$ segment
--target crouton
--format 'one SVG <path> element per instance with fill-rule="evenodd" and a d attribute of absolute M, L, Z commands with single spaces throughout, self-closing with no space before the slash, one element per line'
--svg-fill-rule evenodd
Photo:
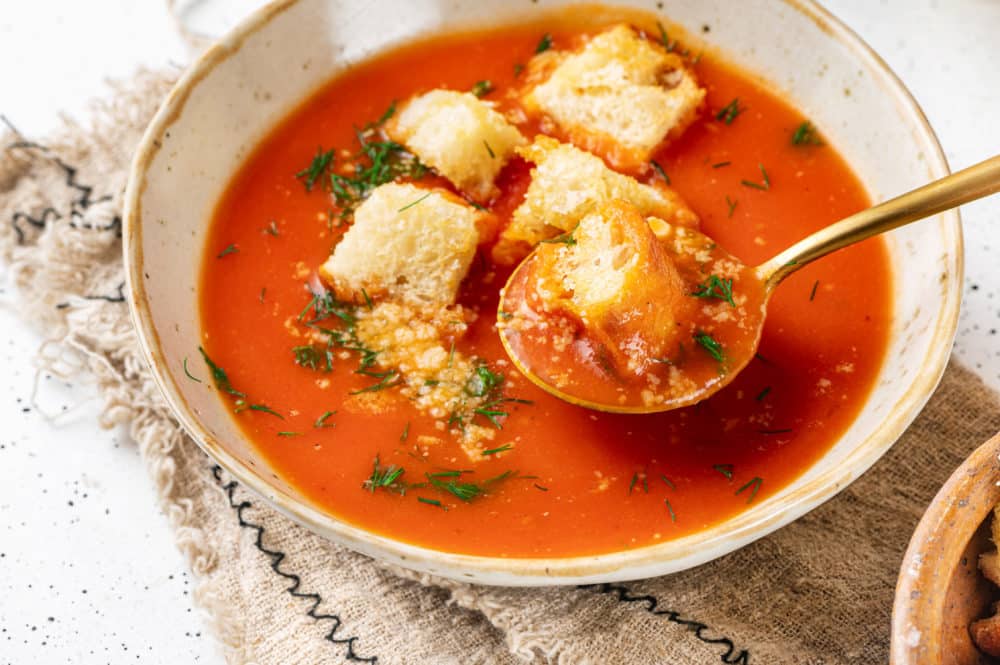
<path fill-rule="evenodd" d="M 493 253 L 495 262 L 511 264 L 523 258 L 538 242 L 569 231 L 585 216 L 602 204 L 613 199 L 623 199 L 635 206 L 643 216 L 653 215 L 677 226 L 697 226 L 698 218 L 677 193 L 668 187 L 644 185 L 634 179 L 610 170 L 600 158 L 549 137 L 538 136 L 532 145 L 516 149 L 519 154 L 534 164 L 524 202 L 514 211 L 509 225 L 502 233 Z"/>
<path fill-rule="evenodd" d="M 644 171 L 653 153 L 663 144 L 679 136 L 696 118 L 706 94 L 679 55 L 667 52 L 660 44 L 642 38 L 632 27 L 622 24 L 596 35 L 577 52 L 546 52 L 535 57 L 529 67 L 529 82 L 549 75 L 536 85 L 529 85 L 522 96 L 522 103 L 529 113 L 540 113 L 550 117 L 571 142 L 602 157 L 615 167 L 628 171 Z"/>
<path fill-rule="evenodd" d="M 433 90 L 409 100 L 384 127 L 390 138 L 403 144 L 425 164 L 433 168 L 468 196 L 483 203 L 489 200 L 498 192 L 493 181 L 512 155 L 514 148 L 527 142 L 520 132 L 486 102 L 469 93 L 443 90 Z"/>
<path fill-rule="evenodd" d="M 479 238 L 477 227 L 481 214 L 449 192 L 438 189 L 431 190 L 410 184 L 389 183 L 378 187 L 355 211 L 353 224 L 335 248 L 331 256 L 320 269 L 320 273 L 331 285 L 338 298 L 359 303 L 365 295 L 374 300 L 383 299 L 415 305 L 451 304 L 474 256 Z"/>
<path fill-rule="evenodd" d="M 675 317 L 683 318 L 693 304 L 685 296 L 684 284 L 669 255 L 636 207 L 624 200 L 615 200 L 604 204 L 583 218 L 573 232 L 562 241 L 541 245 L 536 254 L 535 269 L 536 289 L 546 310 L 566 314 L 578 321 L 587 332 L 587 336 L 600 346 L 600 355 L 608 359 L 620 374 L 630 373 L 640 377 L 657 358 L 665 357 L 675 352 L 677 332 Z"/>

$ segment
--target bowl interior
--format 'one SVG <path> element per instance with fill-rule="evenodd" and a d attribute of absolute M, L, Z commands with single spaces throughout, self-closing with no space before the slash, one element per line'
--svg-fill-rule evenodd
<path fill-rule="evenodd" d="M 184 378 L 184 358 L 197 362 L 201 329 L 198 312 L 199 268 L 211 214 L 232 174 L 269 129 L 337 72 L 378 51 L 418 35 L 518 20 L 571 3 L 564 0 L 489 3 L 436 0 L 350 2 L 344 0 L 287 0 L 266 7 L 214 47 L 184 77 L 155 118 L 136 157 L 126 200 L 126 254 L 133 311 L 141 342 L 166 397 L 189 432 L 232 474 L 309 528 L 363 552 L 436 574 L 496 584 L 574 583 L 638 578 L 680 570 L 727 553 L 794 519 L 846 486 L 887 449 L 921 408 L 940 377 L 955 333 L 961 280 L 961 239 L 957 213 L 948 213 L 892 233 L 888 239 L 894 273 L 895 312 L 890 347 L 876 387 L 857 421 L 830 451 L 793 484 L 747 512 L 696 535 L 647 548 L 605 556 L 554 560 L 507 560 L 462 556 L 417 548 L 366 533 L 314 509 L 257 457 L 212 389 Z M 883 63 L 851 33 L 813 4 L 789 0 L 746 0 L 737 22 L 727 0 L 674 0 L 666 17 L 656 1 L 605 4 L 623 11 L 626 5 L 660 15 L 693 48 L 708 48 L 701 35 L 722 46 L 724 56 L 756 73 L 801 107 L 851 163 L 876 200 L 910 189 L 948 171 L 938 145 L 915 103 Z M 580 15 L 599 19 L 607 11 L 588 7 Z"/>

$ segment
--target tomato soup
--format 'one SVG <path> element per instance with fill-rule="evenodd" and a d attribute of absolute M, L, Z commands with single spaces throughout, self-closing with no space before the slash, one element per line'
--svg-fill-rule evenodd
<path fill-rule="evenodd" d="M 518 375 L 504 354 L 496 328 L 498 294 L 512 268 L 493 264 L 490 239 L 481 243 L 457 302 L 478 315 L 451 349 L 486 363 L 476 386 L 502 384 L 503 398 L 478 409 L 465 422 L 494 431 L 485 454 L 473 460 L 441 423 L 398 394 L 393 374 L 343 343 L 328 354 L 302 355 L 305 312 L 320 311 L 309 285 L 351 223 L 328 188 L 305 185 L 319 156 L 348 162 L 359 149 L 357 132 L 412 95 L 439 88 L 467 91 L 489 80 L 485 98 L 508 111 L 525 64 L 541 46 L 564 49 L 580 38 L 579 28 L 557 21 L 436 37 L 399 47 L 340 73 L 277 126 L 238 170 L 216 209 L 204 257 L 200 295 L 206 365 L 243 431 L 272 468 L 320 508 L 353 525 L 419 546 L 467 554 L 506 557 L 570 557 L 644 547 L 694 533 L 751 508 L 790 483 L 827 451 L 854 420 L 873 386 L 887 347 L 891 313 L 891 275 L 886 248 L 880 239 L 869 240 L 805 267 L 779 288 L 772 300 L 758 356 L 724 390 L 698 405 L 653 415 L 617 415 L 582 409 L 555 399 Z M 700 230 L 746 264 L 757 265 L 808 234 L 870 205 L 865 191 L 846 163 L 803 114 L 752 75 L 710 53 L 686 55 L 708 97 L 696 123 L 655 155 L 656 166 L 638 180 L 666 179 L 700 218 Z M 524 196 L 531 167 L 515 157 L 496 180 L 501 194 L 486 205 L 501 229 Z M 528 139 L 545 127 L 526 119 L 517 126 Z M 376 393 L 383 407 L 376 413 L 358 406 Z M 192 355 L 189 370 L 204 380 L 206 369 Z M 449 187 L 444 179 L 428 172 L 420 182 Z"/>

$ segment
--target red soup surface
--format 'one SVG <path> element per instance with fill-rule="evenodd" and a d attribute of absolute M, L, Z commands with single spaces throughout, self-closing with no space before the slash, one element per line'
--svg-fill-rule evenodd
<path fill-rule="evenodd" d="M 487 361 L 492 371 L 505 376 L 504 394 L 524 401 L 502 403 L 499 416 L 476 415 L 478 425 L 499 428 L 489 445 L 502 452 L 471 461 L 454 437 L 400 396 L 380 413 L 366 412 L 351 393 L 373 385 L 378 379 L 356 372 L 358 361 L 335 355 L 330 372 L 298 365 L 292 348 L 302 343 L 299 316 L 312 298 L 305 285 L 349 225 L 340 221 L 330 190 L 315 185 L 309 192 L 297 176 L 323 147 L 346 161 L 359 149 L 354 129 L 382 116 L 391 103 L 434 88 L 470 90 L 477 81 L 490 79 L 495 89 L 486 97 L 505 109 L 515 102 L 504 92 L 518 84 L 518 73 L 547 32 L 555 49 L 575 43 L 582 30 L 558 21 L 435 37 L 382 54 L 337 76 L 273 130 L 236 174 L 215 212 L 203 263 L 201 293 L 204 350 L 244 398 L 219 392 L 232 403 L 238 424 L 274 470 L 325 511 L 357 526 L 420 546 L 466 554 L 509 557 L 581 556 L 643 547 L 697 532 L 739 513 L 789 484 L 829 449 L 853 421 L 872 387 L 886 351 L 891 309 L 891 277 L 886 248 L 880 239 L 866 241 L 802 269 L 778 289 L 771 303 L 759 355 L 726 389 L 697 406 L 654 415 L 610 415 L 572 406 L 543 393 L 515 371 L 505 357 L 494 325 L 499 291 L 511 269 L 490 264 L 490 242 L 481 245 L 458 301 L 480 314 L 455 350 Z M 803 134 L 806 117 L 752 76 L 708 53 L 691 64 L 708 96 L 699 121 L 655 157 L 672 184 L 701 218 L 701 230 L 748 265 L 756 265 L 810 233 L 870 204 L 860 182 L 833 148 Z M 528 181 L 528 165 L 516 158 L 499 177 L 502 195 L 489 206 L 503 225 L 520 200 Z M 392 484 L 404 493 L 364 485 L 374 472 L 400 474 Z M 540 127 L 525 122 L 520 129 L 529 139 Z M 653 169 L 642 180 L 663 177 Z"/>

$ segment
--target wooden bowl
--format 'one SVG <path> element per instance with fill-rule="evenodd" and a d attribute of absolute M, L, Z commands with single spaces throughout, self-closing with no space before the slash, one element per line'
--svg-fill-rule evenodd
<path fill-rule="evenodd" d="M 903 560 L 897 584 L 892 619 L 891 662 L 895 665 L 976 665 L 998 662 L 978 651 L 970 637 L 969 624 L 990 614 L 990 605 L 1000 597 L 997 587 L 983 577 L 978 568 L 979 555 L 994 546 L 990 538 L 990 524 L 993 507 L 1000 502 L 1000 434 L 978 448 L 951 476 L 934 498 L 914 532 Z"/>

